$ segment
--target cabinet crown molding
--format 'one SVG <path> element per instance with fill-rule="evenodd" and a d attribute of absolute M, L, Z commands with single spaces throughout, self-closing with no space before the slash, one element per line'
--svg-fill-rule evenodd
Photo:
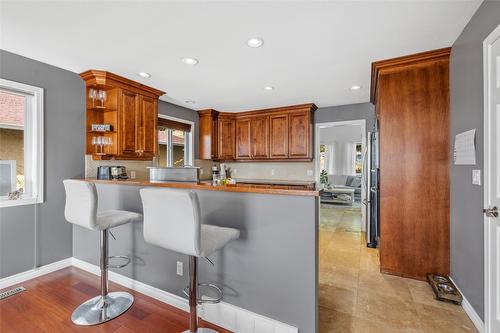
<path fill-rule="evenodd" d="M 165 94 L 165 92 L 148 86 L 115 74 L 107 71 L 92 69 L 86 71 L 79 74 L 81 78 L 85 81 L 87 85 L 106 86 L 111 86 L 129 89 L 130 90 L 135 90 L 135 92 L 151 96 L 157 98 Z"/>
<path fill-rule="evenodd" d="M 395 71 L 402 70 L 407 67 L 416 66 L 421 66 L 427 62 L 430 61 L 449 60 L 451 52 L 451 46 L 446 48 L 443 48 L 409 55 L 378 61 L 372 63 L 371 72 L 370 103 L 376 104 L 378 83 L 380 74 L 386 71 Z"/>
<path fill-rule="evenodd" d="M 317 106 L 313 103 L 304 104 L 288 106 L 262 109 L 245 111 L 237 112 L 220 112 L 214 109 L 206 109 L 198 111 L 199 115 L 218 115 L 224 117 L 237 117 L 246 116 L 257 115 L 261 113 L 274 113 L 296 111 L 302 111 L 309 110 L 313 112 L 317 110 Z"/>

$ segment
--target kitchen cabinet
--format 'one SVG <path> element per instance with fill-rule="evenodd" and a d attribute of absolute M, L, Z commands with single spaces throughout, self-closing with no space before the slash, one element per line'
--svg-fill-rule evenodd
<path fill-rule="evenodd" d="M 233 161 L 311 161 L 313 157 L 313 112 L 317 109 L 314 104 L 300 105 L 236 113 L 228 113 L 218 112 L 212 109 L 199 111 L 200 121 L 200 158 Z M 215 149 L 214 142 L 218 143 Z"/>
<path fill-rule="evenodd" d="M 231 118 L 223 118 L 218 120 L 218 159 L 223 160 L 235 160 L 235 119 Z"/>
<path fill-rule="evenodd" d="M 250 118 L 250 142 L 251 158 L 256 159 L 269 159 L 269 116 L 265 115 L 263 116 L 254 116 Z"/>
<path fill-rule="evenodd" d="M 450 48 L 448 48 L 372 63 L 372 78 L 371 101 L 376 107 L 380 129 L 380 263 L 382 272 L 416 279 L 425 280 L 427 273 L 448 275 L 450 264 L 449 189 L 450 151 L 449 124 L 449 64 Z"/>
<path fill-rule="evenodd" d="M 157 137 L 158 99 L 164 92 L 141 84 L 109 72 L 96 70 L 90 70 L 80 74 L 86 85 L 87 106 L 86 117 L 86 153 L 92 155 L 94 159 L 111 159 L 150 160 L 157 154 Z M 111 126 L 107 130 L 103 131 L 92 130 L 92 126 L 97 124 Z M 100 99 L 96 98 L 99 94 L 106 96 Z"/>
<path fill-rule="evenodd" d="M 311 156 L 312 130 L 312 123 L 310 120 L 310 113 L 306 111 L 301 111 L 299 112 L 293 112 L 289 114 L 289 158 L 293 159 L 298 158 L 307 158 Z"/>
<path fill-rule="evenodd" d="M 270 159 L 284 159 L 288 158 L 289 144 L 289 114 L 277 114 L 275 115 L 270 115 L 269 119 L 270 123 Z"/>

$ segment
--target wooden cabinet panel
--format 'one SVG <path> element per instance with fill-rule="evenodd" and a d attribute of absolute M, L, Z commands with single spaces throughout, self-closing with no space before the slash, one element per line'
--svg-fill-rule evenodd
<path fill-rule="evenodd" d="M 286 107 L 237 113 L 220 113 L 212 109 L 199 111 L 200 153 L 200 158 L 204 159 L 235 160 L 295 160 L 308 161 L 312 159 L 312 144 L 313 140 L 312 115 L 316 107 L 313 103 Z M 217 147 L 214 147 L 214 142 L 217 142 Z"/>
<path fill-rule="evenodd" d="M 236 133 L 236 159 L 248 159 L 252 158 L 251 151 L 251 120 L 252 119 L 248 118 L 235 119 Z"/>
<path fill-rule="evenodd" d="M 224 119 L 218 119 L 218 158 L 222 160 L 230 160 L 235 159 L 235 120 L 223 118 Z"/>
<path fill-rule="evenodd" d="M 382 272 L 424 280 L 427 273 L 434 273 L 448 275 L 450 262 L 449 253 L 449 167 L 450 163 L 449 140 L 449 51 L 440 50 L 419 55 L 410 56 L 406 65 L 402 58 L 375 64 L 376 102 L 380 125 L 380 253 Z"/>
<path fill-rule="evenodd" d="M 271 115 L 269 119 L 270 123 L 270 159 L 284 159 L 288 158 L 289 140 L 289 119 L 288 114 L 278 114 L 276 115 Z"/>
<path fill-rule="evenodd" d="M 250 119 L 251 156 L 254 159 L 265 159 L 269 158 L 269 116 L 255 116 Z"/>
<path fill-rule="evenodd" d="M 137 146 L 136 133 L 136 119 L 138 112 L 139 102 L 139 95 L 122 89 L 120 100 L 120 106 L 121 110 L 120 115 L 120 140 L 119 145 L 121 154 L 126 155 L 136 155 Z"/>
<path fill-rule="evenodd" d="M 139 144 L 137 149 L 143 152 L 139 155 L 146 157 L 153 157 L 157 152 L 157 119 L 158 117 L 157 100 L 146 96 L 141 96 L 140 105 L 137 127 L 137 137 Z"/>
<path fill-rule="evenodd" d="M 302 159 L 311 157 L 310 152 L 311 152 L 310 143 L 311 130 L 309 127 L 311 126 L 310 121 L 310 111 L 302 111 L 300 112 L 294 112 L 289 114 L 289 158 L 297 158 Z"/>

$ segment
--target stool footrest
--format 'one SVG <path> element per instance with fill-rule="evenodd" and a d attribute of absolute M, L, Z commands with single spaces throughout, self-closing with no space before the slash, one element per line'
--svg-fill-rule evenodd
<path fill-rule="evenodd" d="M 211 288 L 218 294 L 218 298 L 203 298 L 203 296 L 202 296 L 197 299 L 197 303 L 200 304 L 215 304 L 220 303 L 223 298 L 223 293 L 222 291 L 217 285 L 209 283 L 198 283 L 198 287 L 201 286 Z M 183 293 L 189 298 L 189 288 L 188 286 L 183 289 Z"/>
<path fill-rule="evenodd" d="M 120 255 L 116 255 L 118 256 L 112 256 L 108 257 L 108 261 L 110 259 L 121 259 L 125 260 L 125 263 L 121 265 L 113 265 L 109 264 L 108 263 L 107 268 L 122 268 L 127 266 L 131 262 L 131 258 L 128 256 Z"/>

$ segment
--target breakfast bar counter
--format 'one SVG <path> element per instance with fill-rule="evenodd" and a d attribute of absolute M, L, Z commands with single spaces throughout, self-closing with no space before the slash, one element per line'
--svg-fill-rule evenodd
<path fill-rule="evenodd" d="M 104 184 L 129 185 L 153 187 L 162 187 L 186 189 L 220 191 L 229 192 L 252 193 L 267 194 L 284 195 L 307 196 L 320 196 L 320 191 L 316 189 L 313 182 L 305 182 L 299 185 L 295 184 L 291 185 L 284 183 L 276 184 L 254 183 L 241 182 L 236 184 L 218 185 L 213 185 L 211 181 L 202 181 L 198 183 L 182 182 L 164 182 L 144 180 L 102 180 L 91 178 L 86 179 L 86 181 Z"/>
<path fill-rule="evenodd" d="M 224 303 L 230 303 L 225 309 L 243 309 L 237 313 L 255 314 L 252 320 L 264 320 L 255 324 L 256 330 L 250 332 L 297 332 L 276 326 L 274 330 L 257 330 L 258 325 L 267 325 L 272 322 L 278 322 L 308 333 L 317 332 L 317 266 L 319 207 L 319 190 L 307 188 L 308 184 L 247 184 L 242 181 L 235 185 L 212 186 L 211 182 L 189 183 L 164 182 L 160 183 L 141 180 L 107 180 L 85 179 L 96 184 L 99 200 L 99 210 L 114 209 L 143 213 L 143 208 L 140 193 L 141 188 L 151 187 L 183 189 L 196 192 L 198 198 L 202 223 L 239 229 L 240 237 L 209 258 L 215 265 L 200 260 L 199 271 L 199 281 L 218 284 L 224 291 Z M 188 281 L 187 271 L 188 261 L 187 256 L 145 243 L 142 222 L 125 224 L 112 229 L 116 239 L 110 239 L 110 255 L 129 255 L 132 259 L 131 264 L 119 270 L 110 269 L 131 279 L 162 290 L 179 297 L 183 296 L 182 291 Z M 99 251 L 99 234 L 86 229 L 73 225 L 73 256 L 79 260 L 98 265 Z M 241 328 L 246 323 L 239 322 L 240 315 L 232 314 L 235 322 L 226 328 L 236 332 L 251 331 Z M 206 319 L 221 310 L 204 304 Z M 165 205 L 164 217 L 166 222 L 174 216 Z M 178 262 L 185 264 L 182 277 L 176 273 Z M 168 233 L 177 234 L 179 230 L 171 229 Z"/>

